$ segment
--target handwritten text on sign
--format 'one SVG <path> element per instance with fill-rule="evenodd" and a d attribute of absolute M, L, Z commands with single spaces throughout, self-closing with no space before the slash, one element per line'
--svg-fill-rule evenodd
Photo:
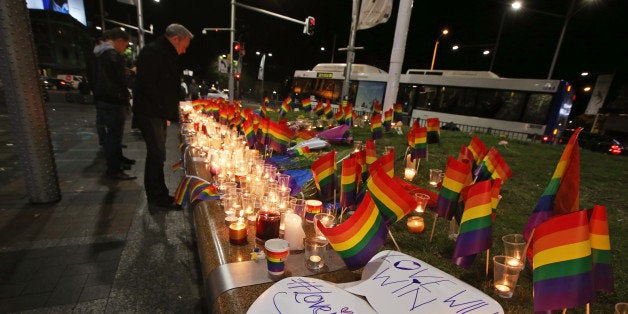
<path fill-rule="evenodd" d="M 366 296 L 371 306 L 380 313 L 455 313 L 459 314 L 470 313 L 503 313 L 501 306 L 494 300 L 482 292 L 464 282 L 424 262 L 405 254 L 393 251 L 383 251 L 374 256 L 366 267 L 363 273 L 363 282 L 345 290 L 356 294 Z"/>
<path fill-rule="evenodd" d="M 327 282 L 318 279 L 301 277 L 288 277 L 276 283 L 262 294 L 258 298 L 249 309 L 247 313 L 335 313 L 342 314 L 365 313 L 375 313 L 373 309 L 363 300 Z"/>

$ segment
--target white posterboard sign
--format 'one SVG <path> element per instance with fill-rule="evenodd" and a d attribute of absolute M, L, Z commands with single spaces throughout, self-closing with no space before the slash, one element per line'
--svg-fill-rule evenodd
<path fill-rule="evenodd" d="M 349 292 L 366 297 L 373 308 L 380 313 L 504 313 L 500 304 L 484 293 L 468 284 L 426 263 L 408 255 L 394 251 L 382 251 L 373 257 L 364 269 L 361 283 L 344 289 Z"/>
<path fill-rule="evenodd" d="M 276 283 L 259 296 L 248 310 L 247 313 L 285 313 L 289 314 L 296 313 L 335 313 L 342 314 L 365 313 L 376 313 L 369 305 L 366 301 L 343 290 L 328 282 L 314 278 L 300 277 L 288 277 Z"/>

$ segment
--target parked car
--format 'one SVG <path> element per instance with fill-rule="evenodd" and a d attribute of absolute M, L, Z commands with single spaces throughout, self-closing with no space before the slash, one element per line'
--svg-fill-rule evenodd
<path fill-rule="evenodd" d="M 579 147 L 591 150 L 592 151 L 612 154 L 617 155 L 627 154 L 625 148 L 619 139 L 606 135 L 587 132 L 583 130 L 578 137 Z M 574 130 L 564 130 L 558 140 L 558 144 L 567 144 L 571 136 L 574 132 Z"/>
<path fill-rule="evenodd" d="M 42 86 L 47 90 L 63 90 L 68 91 L 72 89 L 72 87 L 65 80 L 54 78 L 42 76 L 40 78 Z"/>
<path fill-rule="evenodd" d="M 83 76 L 79 75 L 63 74 L 58 74 L 56 78 L 59 79 L 64 80 L 71 88 L 75 89 L 79 89 L 79 85 L 82 81 L 86 80 Z"/>
<path fill-rule="evenodd" d="M 229 100 L 229 95 L 217 90 L 209 90 L 207 96 L 206 94 L 206 99 L 213 99 L 222 98 L 226 100 Z"/>

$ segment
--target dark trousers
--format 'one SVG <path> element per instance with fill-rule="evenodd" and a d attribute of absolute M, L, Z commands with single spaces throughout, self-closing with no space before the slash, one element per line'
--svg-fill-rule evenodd
<path fill-rule="evenodd" d="M 144 183 L 147 199 L 151 203 L 168 200 L 169 191 L 165 184 L 164 171 L 164 165 L 166 158 L 166 147 L 165 147 L 167 132 L 165 119 L 154 117 L 149 117 L 141 115 L 135 115 L 136 123 L 142 134 L 145 141 L 147 150 L 144 177 Z"/>
<path fill-rule="evenodd" d="M 113 174 L 121 171 L 121 165 L 122 151 L 121 146 L 127 109 L 123 106 L 116 105 L 101 101 L 96 102 L 97 109 L 101 114 L 102 121 L 106 129 L 105 133 L 104 144 L 105 155 L 107 164 L 107 174 Z"/>
<path fill-rule="evenodd" d="M 106 128 L 104 120 L 104 117 L 105 113 L 100 109 L 99 109 L 97 105 L 96 116 L 96 126 L 99 144 L 99 145 L 104 147 L 105 143 L 106 132 Z"/>

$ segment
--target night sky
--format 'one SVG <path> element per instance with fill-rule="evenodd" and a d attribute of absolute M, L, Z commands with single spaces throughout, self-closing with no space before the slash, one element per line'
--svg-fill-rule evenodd
<path fill-rule="evenodd" d="M 259 60 L 254 51 L 272 52 L 274 57 L 267 59 L 266 80 L 281 80 L 299 69 L 308 69 L 321 62 L 331 62 L 331 47 L 345 47 L 348 43 L 352 0 L 272 0 L 262 1 L 242 0 L 241 3 L 302 20 L 309 16 L 315 16 L 317 30 L 313 36 L 303 35 L 301 25 L 237 7 L 236 36 L 246 50 L 244 75 L 256 76 Z M 476 0 L 457 1 L 419 0 L 414 2 L 407 40 L 403 71 L 412 68 L 429 68 L 435 41 L 442 27 L 450 28 L 450 35 L 441 41 L 436 63 L 436 69 L 488 70 L 491 56 L 482 56 L 481 51 L 487 48 L 491 49 L 496 40 L 502 14 L 509 9 L 510 1 Z M 576 0 L 576 13 L 569 23 L 554 73 L 553 78 L 574 79 L 584 70 L 594 74 L 626 71 L 628 28 L 628 0 Z M 564 20 L 559 17 L 542 14 L 537 11 L 565 15 L 571 0 L 524 0 L 524 9 L 507 15 L 493 71 L 503 77 L 543 78 L 547 76 Z M 209 75 L 210 64 L 220 54 L 227 53 L 230 45 L 228 32 L 209 32 L 206 36 L 201 33 L 202 27 L 228 27 L 230 16 L 229 0 L 163 0 L 159 3 L 143 0 L 145 25 L 152 24 L 160 35 L 169 23 L 178 22 L 189 28 L 196 36 L 182 61 L 184 65 L 202 76 Z M 376 66 L 387 71 L 394 34 L 399 0 L 394 0 L 392 15 L 388 22 L 357 33 L 355 46 L 365 46 L 356 55 L 356 63 L 364 63 Z M 136 12 L 133 7 L 110 0 L 105 0 L 105 7 L 109 18 L 136 25 Z M 99 22 L 97 1 L 85 1 L 88 20 Z M 345 52 L 334 52 L 334 62 L 345 62 Z M 463 47 L 455 53 L 449 48 L 455 43 Z M 325 52 L 320 51 L 321 46 L 327 47 Z M 147 34 L 147 42 L 154 38 Z"/>

